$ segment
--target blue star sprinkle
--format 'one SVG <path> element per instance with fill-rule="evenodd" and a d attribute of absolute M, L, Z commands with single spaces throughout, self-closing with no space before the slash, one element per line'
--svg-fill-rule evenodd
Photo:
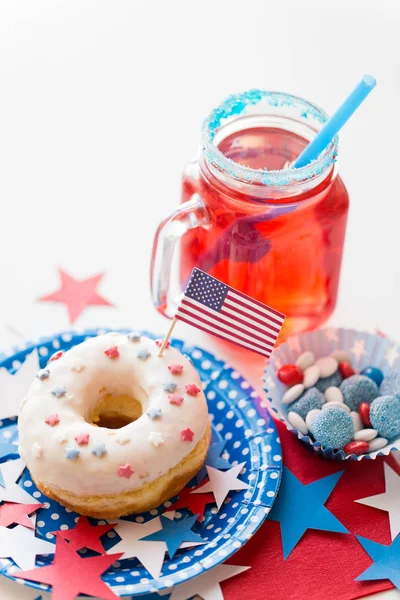
<path fill-rule="evenodd" d="M 324 505 L 343 472 L 339 472 L 305 485 L 300 482 L 287 467 L 284 467 L 282 480 L 278 496 L 269 515 L 271 520 L 280 522 L 284 560 L 285 561 L 300 540 L 307 529 L 345 533 L 349 533 L 338 520 Z"/>
<path fill-rule="evenodd" d="M 155 407 L 151 407 L 147 410 L 146 414 L 152 419 L 155 419 L 160 417 L 161 415 L 161 408 Z"/>
<path fill-rule="evenodd" d="M 100 458 L 104 455 L 107 454 L 107 451 L 104 443 L 99 443 L 93 448 L 92 453 L 94 455 Z"/>
<path fill-rule="evenodd" d="M 9 443 L 0 443 L 0 459 L 1 459 L 10 455 L 14 455 L 19 456 L 18 447 L 19 446 Z M 0 472 L 0 485 L 5 486 L 4 482 L 3 477 Z"/>
<path fill-rule="evenodd" d="M 356 578 L 356 581 L 389 580 L 396 588 L 400 590 L 400 536 L 397 536 L 393 542 L 388 546 L 381 544 L 360 536 L 356 536 L 358 540 L 373 561 L 372 565 Z"/>
<path fill-rule="evenodd" d="M 180 521 L 173 521 L 162 515 L 160 515 L 162 529 L 141 539 L 141 541 L 165 541 L 171 560 L 183 542 L 205 542 L 202 538 L 191 530 L 199 515 L 187 518 Z"/>
<path fill-rule="evenodd" d="M 207 475 L 206 466 L 210 466 L 221 470 L 225 469 L 229 469 L 233 466 L 225 459 L 220 455 L 224 452 L 223 451 L 226 444 L 226 440 L 221 440 L 213 436 L 212 443 L 211 443 L 203 466 L 196 475 L 196 479 L 198 483 L 201 483 Z"/>
<path fill-rule="evenodd" d="M 48 378 L 50 374 L 50 371 L 47 369 L 40 369 L 36 376 L 39 380 L 44 380 Z"/>
<path fill-rule="evenodd" d="M 54 387 L 51 391 L 51 395 L 52 394 L 58 398 L 62 397 L 63 396 L 67 393 L 65 386 L 56 386 L 58 387 Z"/>
<path fill-rule="evenodd" d="M 79 457 L 80 453 L 80 450 L 77 449 L 73 449 L 69 448 L 71 449 L 66 449 L 65 453 L 65 457 L 66 459 L 75 460 Z"/>
<path fill-rule="evenodd" d="M 127 335 L 129 341 L 134 342 L 139 342 L 141 338 L 141 334 L 137 332 L 132 332 Z"/>
<path fill-rule="evenodd" d="M 152 354 L 146 349 L 142 349 L 137 352 L 137 358 L 139 358 L 139 359 L 144 361 Z"/>
<path fill-rule="evenodd" d="M 177 387 L 177 384 L 172 382 L 166 382 L 162 384 L 162 386 L 164 391 L 169 393 L 173 393 Z"/>

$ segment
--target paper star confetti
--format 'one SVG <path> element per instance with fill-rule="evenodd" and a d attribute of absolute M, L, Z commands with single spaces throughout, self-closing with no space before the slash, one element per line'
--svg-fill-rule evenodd
<path fill-rule="evenodd" d="M 366 355 L 365 346 L 365 340 L 361 339 L 359 340 L 354 340 L 353 345 L 350 351 L 354 356 L 357 362 L 358 361 L 359 361 L 362 356 Z"/>
<path fill-rule="evenodd" d="M 198 517 L 197 515 L 178 521 L 173 521 L 161 514 L 160 520 L 161 520 L 162 529 L 144 537 L 141 541 L 163 541 L 166 543 L 169 555 L 172 560 L 176 552 L 181 546 L 183 542 L 205 543 L 201 537 L 191 530 L 191 529 Z"/>
<path fill-rule="evenodd" d="M 40 368 L 37 350 L 36 349 L 26 357 L 25 361 L 14 374 L 9 373 L 7 369 L 0 369 L 0 420 L 18 415 L 20 407 L 21 401 L 27 393 L 32 382 Z"/>
<path fill-rule="evenodd" d="M 248 484 L 238 479 L 239 474 L 245 464 L 245 461 L 233 467 L 229 470 L 224 472 L 208 466 L 206 467 L 209 480 L 205 485 L 200 488 L 194 490 L 192 494 L 198 494 L 208 492 L 212 492 L 214 495 L 218 510 L 222 505 L 230 490 L 244 490 L 249 488 Z"/>
<path fill-rule="evenodd" d="M 102 273 L 86 279 L 80 280 L 74 278 L 62 269 L 58 269 L 61 283 L 61 287 L 57 291 L 39 298 L 40 301 L 49 301 L 63 303 L 67 306 L 70 322 L 73 323 L 85 308 L 90 305 L 113 306 L 110 302 L 98 294 L 97 288 L 104 274 Z"/>
<path fill-rule="evenodd" d="M 4 486 L 0 484 L 0 501 L 6 501 L 20 503 L 35 503 L 35 499 L 15 482 L 18 480 L 25 468 L 25 465 L 21 458 L 16 460 L 10 461 L 0 465 L 0 470 L 4 484 Z"/>
<path fill-rule="evenodd" d="M 214 503 L 214 497 L 213 493 L 199 493 L 195 494 L 193 493 L 195 489 L 200 489 L 204 486 L 197 486 L 193 488 L 184 488 L 179 494 L 178 500 L 169 507 L 167 511 L 174 511 L 183 508 L 187 508 L 194 514 L 196 514 L 199 521 L 203 519 L 205 508 L 207 504 Z"/>
<path fill-rule="evenodd" d="M 221 440 L 213 435 L 213 438 L 210 446 L 203 466 L 196 475 L 196 479 L 199 484 L 207 475 L 205 466 L 210 466 L 222 470 L 231 468 L 232 466 L 229 461 L 221 456 L 223 452 L 224 448 L 226 444 L 226 440 Z"/>
<path fill-rule="evenodd" d="M 325 531 L 349 533 L 338 520 L 324 505 L 343 472 L 336 473 L 313 482 L 304 486 L 293 474 L 290 470 L 284 467 L 282 480 L 278 496 L 269 515 L 269 519 L 280 522 L 284 560 L 286 560 L 289 555 L 303 536 L 307 529 L 315 529 Z"/>
<path fill-rule="evenodd" d="M 92 550 L 101 554 L 104 553 L 104 548 L 100 540 L 100 537 L 116 527 L 117 523 L 93 526 L 92 526 L 87 517 L 81 516 L 78 521 L 76 527 L 72 529 L 56 531 L 51 533 L 56 534 L 69 542 L 69 546 L 75 551 L 85 548 Z"/>
<path fill-rule="evenodd" d="M 372 565 L 356 578 L 356 581 L 367 581 L 387 579 L 400 591 L 400 571 L 399 567 L 400 561 L 400 537 L 397 537 L 389 547 L 360 536 L 356 536 L 358 540 L 373 561 Z"/>
<path fill-rule="evenodd" d="M 35 531 L 19 525 L 12 529 L 6 528 L 0 528 L 0 558 L 10 558 L 22 569 L 29 569 L 34 568 L 37 555 L 48 554 L 54 554 L 55 550 L 55 545 L 46 540 L 40 539 L 35 536 Z M 36 519 L 34 515 L 33 519 L 35 525 Z"/>
<path fill-rule="evenodd" d="M 357 500 L 355 501 L 361 504 L 385 511 L 389 512 L 389 518 L 391 535 L 391 539 L 394 540 L 400 532 L 400 504 L 399 500 L 400 496 L 400 476 L 386 463 L 384 463 L 385 485 L 385 492 L 383 493 Z"/>
<path fill-rule="evenodd" d="M 63 538 L 57 536 L 56 551 L 53 564 L 20 573 L 15 573 L 16 577 L 45 584 L 52 585 L 52 600 L 74 600 L 80 593 L 99 597 L 105 600 L 120 600 L 105 583 L 100 577 L 121 555 L 117 554 L 105 555 L 88 558 L 81 558 L 69 545 Z"/>
<path fill-rule="evenodd" d="M 225 564 L 221 564 L 210 570 L 174 588 L 169 600 L 185 600 L 199 596 L 204 600 L 223 600 L 223 596 L 220 583 L 251 568 L 247 566 L 237 566 Z"/>
<path fill-rule="evenodd" d="M 0 506 L 0 527 L 7 527 L 14 524 L 19 524 L 31 529 L 35 528 L 33 521 L 28 517 L 44 505 L 40 503 L 30 504 L 26 504 L 8 503 L 8 502 Z"/>

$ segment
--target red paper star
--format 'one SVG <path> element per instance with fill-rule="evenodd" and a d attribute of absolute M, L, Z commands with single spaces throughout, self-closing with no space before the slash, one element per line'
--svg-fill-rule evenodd
<path fill-rule="evenodd" d="M 90 435 L 86 433 L 87 434 L 79 434 L 74 437 L 74 438 L 78 445 L 86 445 L 88 444 Z"/>
<path fill-rule="evenodd" d="M 0 526 L 7 527 L 13 524 L 19 524 L 31 529 L 35 529 L 35 527 L 28 515 L 30 515 L 43 506 L 41 503 L 31 504 L 20 504 L 7 502 L 0 506 Z"/>
<path fill-rule="evenodd" d="M 104 274 L 102 273 L 86 279 L 80 280 L 75 279 L 60 268 L 59 273 L 61 281 L 61 285 L 60 289 L 38 299 L 41 301 L 50 301 L 63 303 L 67 306 L 70 322 L 73 323 L 83 310 L 90 305 L 103 305 L 112 306 L 112 304 L 97 293 L 96 289 Z"/>
<path fill-rule="evenodd" d="M 112 529 L 118 524 L 109 524 L 94 526 L 92 526 L 86 517 L 81 516 L 79 519 L 75 528 L 70 530 L 63 530 L 51 532 L 70 542 L 69 543 L 70 548 L 76 551 L 85 548 L 93 550 L 101 554 L 104 553 L 104 548 L 99 538 Z"/>
<path fill-rule="evenodd" d="M 182 373 L 183 369 L 183 365 L 177 364 L 171 364 L 173 365 L 169 365 L 168 368 L 173 375 L 179 375 Z"/>
<path fill-rule="evenodd" d="M 201 392 L 201 389 L 195 384 L 189 384 L 185 386 L 187 394 L 193 396 L 197 396 L 197 394 Z"/>
<path fill-rule="evenodd" d="M 158 339 L 157 341 L 156 339 L 156 345 L 159 347 L 161 347 L 163 343 L 163 340 Z M 165 346 L 165 350 L 166 349 L 170 347 L 170 341 L 168 341 Z"/>
<path fill-rule="evenodd" d="M 182 441 L 186 441 L 191 442 L 193 441 L 194 433 L 190 428 L 185 428 L 180 433 Z"/>
<path fill-rule="evenodd" d="M 169 402 L 172 404 L 178 405 L 179 406 L 184 400 L 184 398 L 178 394 L 176 394 L 178 393 L 168 394 Z"/>
<path fill-rule="evenodd" d="M 45 419 L 45 423 L 53 427 L 59 423 L 60 421 L 60 420 L 57 414 L 50 414 L 52 415 L 48 415 Z"/>
<path fill-rule="evenodd" d="M 119 353 L 118 348 L 117 346 L 112 346 L 108 348 L 103 352 L 111 359 L 115 359 L 113 358 L 119 357 Z"/>
<path fill-rule="evenodd" d="M 201 494 L 192 494 L 193 490 L 201 488 L 205 483 L 192 488 L 185 488 L 180 492 L 178 500 L 169 507 L 165 512 L 169 511 L 178 510 L 182 508 L 187 508 L 194 514 L 198 514 L 198 520 L 202 520 L 206 505 L 215 502 L 214 496 L 212 492 Z"/>
<path fill-rule="evenodd" d="M 122 553 L 92 557 L 84 559 L 77 554 L 63 538 L 57 536 L 56 545 L 56 551 L 53 564 L 19 573 L 14 573 L 16 577 L 46 584 L 52 585 L 52 600 L 74 600 L 80 593 L 102 598 L 104 600 L 120 600 L 104 582 L 100 577 L 113 563 L 121 557 Z"/>
<path fill-rule="evenodd" d="M 134 474 L 134 471 L 128 463 L 125 465 L 121 465 L 119 468 L 118 474 L 120 477 L 124 477 L 128 479 Z"/>

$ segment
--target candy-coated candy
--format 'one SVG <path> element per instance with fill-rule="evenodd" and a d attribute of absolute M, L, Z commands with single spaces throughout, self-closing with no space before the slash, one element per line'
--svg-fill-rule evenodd
<path fill-rule="evenodd" d="M 397 438 L 400 434 L 400 398 L 397 396 L 381 396 L 373 401 L 370 407 L 370 420 L 373 428 L 379 432 L 380 436 L 389 439 Z"/>
<path fill-rule="evenodd" d="M 339 369 L 343 378 L 344 379 L 348 378 L 355 374 L 355 372 L 353 368 L 349 362 L 345 361 L 341 361 L 339 364 Z"/>
<path fill-rule="evenodd" d="M 320 377 L 320 368 L 316 365 L 311 365 L 311 366 L 307 368 L 304 372 L 304 378 L 303 383 L 306 389 L 314 386 L 319 379 Z"/>
<path fill-rule="evenodd" d="M 380 387 L 380 391 L 381 395 L 396 395 L 400 393 L 400 370 L 394 368 L 389 374 L 385 376 L 383 381 Z"/>
<path fill-rule="evenodd" d="M 320 369 L 320 377 L 325 378 L 329 377 L 337 371 L 338 367 L 338 361 L 334 358 L 332 356 L 328 356 L 317 360 L 316 363 Z"/>
<path fill-rule="evenodd" d="M 370 448 L 368 443 L 360 440 L 361 441 L 353 441 L 347 444 L 344 448 L 344 452 L 348 455 L 349 455 L 353 454 L 358 456 L 362 454 L 364 454 L 369 451 Z"/>
<path fill-rule="evenodd" d="M 299 399 L 290 406 L 290 410 L 297 413 L 305 420 L 307 415 L 312 409 L 320 409 L 324 403 L 324 396 L 314 387 L 305 391 Z"/>
<path fill-rule="evenodd" d="M 306 351 L 299 356 L 296 362 L 297 366 L 304 371 L 313 364 L 315 360 L 314 353 L 311 351 Z"/>
<path fill-rule="evenodd" d="M 367 428 L 359 431 L 355 433 L 354 438 L 354 440 L 359 440 L 368 442 L 372 440 L 377 437 L 378 433 L 375 429 Z"/>
<path fill-rule="evenodd" d="M 342 393 L 340 389 L 335 386 L 331 386 L 325 390 L 324 395 L 327 402 L 337 402 L 342 403 L 344 402 Z"/>
<path fill-rule="evenodd" d="M 378 388 L 374 381 L 363 375 L 356 374 L 344 380 L 340 387 L 344 398 L 344 402 L 349 406 L 350 410 L 354 411 L 358 409 L 359 405 L 364 402 L 370 404 L 379 394 Z"/>
<path fill-rule="evenodd" d="M 376 438 L 369 442 L 369 452 L 376 451 L 383 448 L 388 444 L 388 440 L 386 438 L 380 437 L 376 437 Z"/>
<path fill-rule="evenodd" d="M 308 432 L 308 428 L 305 422 L 300 415 L 294 412 L 289 412 L 287 418 L 290 424 L 295 428 L 301 433 L 306 436 Z"/>
<path fill-rule="evenodd" d="M 287 405 L 285 404 L 290 404 L 299 398 L 305 389 L 303 384 L 297 384 L 287 390 L 282 399 L 282 404 Z"/>
<path fill-rule="evenodd" d="M 281 367 L 278 371 L 277 375 L 281 382 L 288 386 L 293 386 L 297 384 L 302 384 L 304 376 L 303 372 L 298 366 L 291 364 L 286 364 Z"/>
<path fill-rule="evenodd" d="M 337 350 L 333 352 L 330 355 L 338 361 L 338 363 L 343 362 L 347 362 L 351 364 L 352 358 L 351 353 L 344 350 Z"/>
<path fill-rule="evenodd" d="M 320 378 L 318 382 L 316 384 L 317 389 L 318 389 L 323 393 L 324 393 L 326 389 L 332 386 L 339 387 L 341 384 L 343 380 L 342 376 L 339 370 L 337 370 L 334 374 L 329 377 L 324 378 Z"/>
<path fill-rule="evenodd" d="M 331 401 L 329 402 L 328 402 L 322 406 L 322 410 L 326 410 L 332 408 L 332 407 L 336 407 L 344 410 L 349 413 L 350 413 L 350 410 L 348 406 L 342 402 L 338 401 Z"/>
<path fill-rule="evenodd" d="M 314 421 L 317 416 L 321 411 L 320 409 L 313 409 L 307 414 L 306 419 L 306 424 L 309 431 L 312 432 L 312 426 Z"/>
<path fill-rule="evenodd" d="M 370 406 L 371 405 L 366 402 L 362 402 L 359 406 L 358 410 L 362 421 L 365 426 L 370 428 L 371 427 L 372 427 L 370 419 Z"/>
<path fill-rule="evenodd" d="M 342 448 L 352 440 L 354 432 L 352 417 L 342 408 L 332 406 L 327 410 L 321 410 L 320 414 L 314 419 L 312 431 L 316 441 L 321 443 L 322 447 L 328 447 L 336 449 Z"/>
<path fill-rule="evenodd" d="M 354 431 L 357 432 L 363 429 L 364 425 L 361 418 L 359 413 L 355 411 L 353 411 L 349 414 L 351 414 L 353 421 L 354 427 Z"/>
<path fill-rule="evenodd" d="M 375 367 L 365 367 L 365 368 L 361 370 L 360 374 L 368 377 L 374 381 L 378 387 L 380 386 L 384 378 L 384 376 L 381 370 Z"/>

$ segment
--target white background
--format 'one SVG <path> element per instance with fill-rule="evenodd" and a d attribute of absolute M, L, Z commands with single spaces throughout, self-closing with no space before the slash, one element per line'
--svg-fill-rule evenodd
<path fill-rule="evenodd" d="M 340 148 L 340 172 L 350 192 L 351 204 L 339 303 L 331 323 L 368 329 L 379 328 L 400 339 L 398 312 L 400 285 L 398 218 L 399 213 L 398 168 L 400 72 L 400 5 L 398 0 L 285 0 L 204 0 L 200 2 L 152 0 L 1 0 L 0 13 L 0 349 L 20 341 L 12 328 L 28 338 L 69 327 L 65 306 L 39 303 L 35 299 L 58 288 L 57 264 L 81 278 L 107 271 L 99 291 L 118 306 L 88 308 L 75 324 L 79 327 L 100 325 L 141 327 L 163 332 L 169 324 L 152 307 L 149 292 L 149 259 L 156 224 L 179 203 L 181 169 L 197 150 L 202 118 L 228 94 L 254 87 L 286 91 L 305 97 L 332 112 L 364 73 L 371 73 L 379 81 L 376 89 L 342 132 Z M 225 355 L 257 384 L 263 362 L 245 360 L 238 351 L 224 349 Z M 175 333 L 213 349 L 216 342 L 180 324 Z M 7 584 L 3 594 L 13 600 L 21 588 Z"/>

